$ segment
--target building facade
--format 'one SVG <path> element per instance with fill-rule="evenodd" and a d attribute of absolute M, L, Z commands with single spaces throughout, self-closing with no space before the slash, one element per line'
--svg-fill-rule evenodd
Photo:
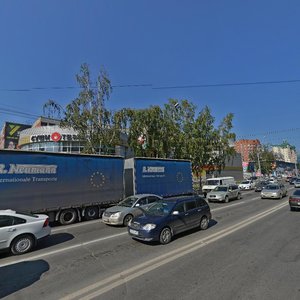
<path fill-rule="evenodd" d="M 236 152 L 241 154 L 242 160 L 243 162 L 248 163 L 249 163 L 250 159 L 250 154 L 254 152 L 256 149 L 262 145 L 258 139 L 252 140 L 247 140 L 243 139 L 235 142 L 234 147 Z"/>
<path fill-rule="evenodd" d="M 288 143 L 286 142 L 285 142 L 280 145 L 276 145 L 272 146 L 272 152 L 273 152 L 276 159 L 276 160 L 281 161 L 288 163 L 293 163 L 294 165 L 297 161 L 297 155 L 296 148 Z"/>
<path fill-rule="evenodd" d="M 1 149 L 19 149 L 29 151 L 63 152 L 64 153 L 82 153 L 84 148 L 85 142 L 84 140 L 80 140 L 77 132 L 73 129 L 60 127 L 60 121 L 58 120 L 43 117 L 39 117 L 32 125 L 28 125 L 11 123 L 6 123 L 1 132 L 0 145 Z M 121 143 L 113 148 L 109 149 L 111 155 L 123 156 L 124 157 L 129 158 L 134 155 L 127 145 L 127 134 L 121 134 Z M 10 145 L 11 139 L 7 132 L 14 133 L 15 135 L 13 141 L 14 142 L 13 147 Z M 95 151 L 99 154 L 103 154 L 100 147 Z M 12 129 L 12 125 L 18 125 L 13 131 Z M 7 128 L 11 129 L 8 132 Z"/>

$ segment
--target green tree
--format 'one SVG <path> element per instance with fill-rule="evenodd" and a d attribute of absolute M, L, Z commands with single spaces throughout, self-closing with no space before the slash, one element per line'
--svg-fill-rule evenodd
<path fill-rule="evenodd" d="M 200 182 L 200 186 L 202 185 L 201 180 L 201 172 L 205 169 L 214 169 L 214 159 L 215 153 L 216 139 L 218 139 L 218 133 L 214 125 L 215 120 L 211 113 L 210 109 L 206 105 L 199 114 L 196 119 L 194 123 L 192 133 L 192 137 L 190 141 L 190 158 L 192 162 L 194 174 L 199 178 Z"/>
<path fill-rule="evenodd" d="M 262 145 L 261 147 L 257 147 L 249 156 L 251 161 L 253 161 L 255 165 L 255 169 L 259 171 L 259 164 L 260 162 L 261 169 L 261 173 L 264 174 L 270 174 L 273 170 L 273 166 L 276 159 L 273 152 L 269 150 L 267 145 Z"/>
<path fill-rule="evenodd" d="M 110 148 L 115 146 L 120 140 L 120 130 L 118 121 L 112 112 L 106 109 L 105 103 L 109 98 L 112 91 L 111 83 L 108 75 L 104 68 L 101 68 L 97 79 L 96 87 L 93 87 L 89 68 L 87 64 L 81 64 L 80 73 L 76 75 L 76 79 L 81 89 L 81 90 L 77 98 L 72 101 L 66 108 L 65 117 L 62 122 L 62 126 L 70 127 L 77 131 L 80 139 L 86 142 L 85 143 L 83 153 L 93 153 L 100 152 L 106 154 L 110 153 Z"/>
<path fill-rule="evenodd" d="M 215 141 L 215 161 L 214 163 L 217 167 L 219 174 L 225 167 L 226 163 L 229 159 L 235 155 L 235 150 L 232 144 L 235 141 L 236 137 L 235 133 L 232 132 L 233 125 L 232 123 L 234 115 L 232 113 L 228 113 L 223 119 L 218 127 L 217 134 Z"/>
<path fill-rule="evenodd" d="M 58 103 L 51 99 L 49 99 L 43 106 L 43 115 L 49 118 L 56 119 L 61 119 L 61 113 L 64 111 L 61 105 L 58 104 Z"/>

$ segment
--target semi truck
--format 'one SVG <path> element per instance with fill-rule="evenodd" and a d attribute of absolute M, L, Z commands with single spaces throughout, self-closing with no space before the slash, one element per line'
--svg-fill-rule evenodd
<path fill-rule="evenodd" d="M 125 159 L 123 157 L 113 156 L 57 153 L 14 150 L 0 150 L 0 209 L 10 209 L 18 211 L 34 213 L 44 213 L 48 215 L 51 222 L 55 221 L 65 225 L 78 221 L 95 219 L 101 217 L 102 212 L 108 207 L 117 203 L 126 196 L 141 193 L 150 193 L 167 196 L 190 193 L 192 192 L 192 180 L 191 165 L 189 161 L 139 158 Z"/>
<path fill-rule="evenodd" d="M 101 214 L 101 209 L 121 200 L 124 192 L 123 177 L 124 160 L 122 157 L 52 153 L 35 152 L 35 151 L 28 152 L 17 150 L 0 150 L 0 209 L 10 209 L 35 213 L 45 213 L 49 215 L 50 221 L 57 221 L 64 225 L 73 223 L 77 220 L 98 218 Z"/>

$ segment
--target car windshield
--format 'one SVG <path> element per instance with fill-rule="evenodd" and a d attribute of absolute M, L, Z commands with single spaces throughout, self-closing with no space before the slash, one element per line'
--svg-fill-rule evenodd
<path fill-rule="evenodd" d="M 147 215 L 156 216 L 164 216 L 169 215 L 174 206 L 174 202 L 159 201 L 148 207 L 146 214 L 147 212 Z"/>
<path fill-rule="evenodd" d="M 214 191 L 227 192 L 228 191 L 228 187 L 225 187 L 219 186 L 215 188 Z"/>
<path fill-rule="evenodd" d="M 271 190 L 278 190 L 279 188 L 279 186 L 277 185 L 268 185 L 266 188 L 266 189 Z"/>
<path fill-rule="evenodd" d="M 209 185 L 218 185 L 219 184 L 219 180 L 207 180 L 206 184 Z"/>
<path fill-rule="evenodd" d="M 135 202 L 136 202 L 138 198 L 133 196 L 130 196 L 121 201 L 118 205 L 121 206 L 128 207 L 132 207 Z"/>
<path fill-rule="evenodd" d="M 245 184 L 249 184 L 251 182 L 247 181 L 243 181 L 240 183 Z"/>

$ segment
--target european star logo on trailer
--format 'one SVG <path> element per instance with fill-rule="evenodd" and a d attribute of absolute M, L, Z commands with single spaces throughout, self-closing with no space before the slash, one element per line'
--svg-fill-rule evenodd
<path fill-rule="evenodd" d="M 103 173 L 96 171 L 98 172 L 95 172 L 91 175 L 90 180 L 92 186 L 96 188 L 104 187 L 103 186 L 105 183 L 105 179 L 106 181 L 105 175 Z"/>
<path fill-rule="evenodd" d="M 182 172 L 177 172 L 176 176 L 177 182 L 183 182 L 183 176 Z"/>

